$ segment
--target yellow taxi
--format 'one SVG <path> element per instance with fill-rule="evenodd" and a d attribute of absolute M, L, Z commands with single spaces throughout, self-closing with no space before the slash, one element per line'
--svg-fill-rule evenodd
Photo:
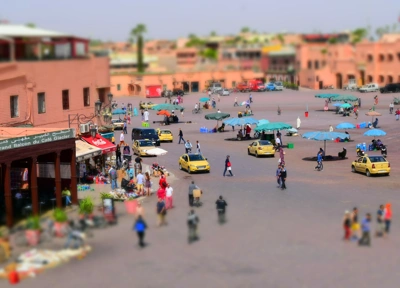
<path fill-rule="evenodd" d="M 248 146 L 248 155 L 255 155 L 256 157 L 265 156 L 270 156 L 275 157 L 275 149 L 273 145 L 270 141 L 266 140 L 257 140 Z"/>
<path fill-rule="evenodd" d="M 179 159 L 179 169 L 182 170 L 187 170 L 189 174 L 193 173 L 194 172 L 210 172 L 210 165 L 206 158 L 205 158 L 200 154 L 189 153 L 182 155 Z"/>
<path fill-rule="evenodd" d="M 145 152 L 148 150 L 156 148 L 151 140 L 147 139 L 143 140 L 135 140 L 132 146 L 133 154 L 136 154 L 140 156 L 147 156 L 149 155 Z"/>
<path fill-rule="evenodd" d="M 160 130 L 158 127 L 157 132 L 161 143 L 162 142 L 173 142 L 173 134 L 171 130 L 165 129 Z"/>
<path fill-rule="evenodd" d="M 390 169 L 390 164 L 384 157 L 379 155 L 375 156 L 368 156 L 366 153 L 365 155 L 352 162 L 351 170 L 354 173 L 358 172 L 365 173 L 367 177 L 369 177 L 373 174 L 383 174 L 389 176 L 391 168 Z"/>
<path fill-rule="evenodd" d="M 150 102 L 144 103 L 146 102 L 141 102 L 140 104 L 140 108 L 143 109 L 152 109 L 153 106 L 157 105 L 157 104 Z"/>

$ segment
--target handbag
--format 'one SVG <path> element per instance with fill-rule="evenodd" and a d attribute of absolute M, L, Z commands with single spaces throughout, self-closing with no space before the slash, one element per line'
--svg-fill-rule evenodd
<path fill-rule="evenodd" d="M 231 171 L 231 167 L 230 166 L 226 168 L 228 169 L 226 170 Z"/>

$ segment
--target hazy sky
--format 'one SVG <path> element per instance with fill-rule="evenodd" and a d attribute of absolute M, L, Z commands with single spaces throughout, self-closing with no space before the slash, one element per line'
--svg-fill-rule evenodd
<path fill-rule="evenodd" d="M 35 23 L 39 27 L 55 31 L 70 33 L 80 36 L 107 40 L 126 41 L 132 27 L 139 23 L 143 23 L 147 26 L 148 32 L 146 38 L 159 38 L 170 39 L 185 36 L 191 33 L 199 35 L 207 35 L 213 30 L 220 34 L 232 34 L 238 32 L 243 25 L 260 32 L 335 32 L 371 25 L 373 32 L 376 27 L 397 23 L 400 15 L 400 0 L 280 0 L 276 1 L 256 0 L 201 0 L 197 1 L 189 0 L 81 0 L 1 0 L 0 19 L 6 19 L 15 24 Z"/>

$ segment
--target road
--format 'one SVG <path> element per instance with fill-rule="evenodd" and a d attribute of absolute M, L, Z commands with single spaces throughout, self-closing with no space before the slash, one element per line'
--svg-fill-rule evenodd
<path fill-rule="evenodd" d="M 192 120 L 192 124 L 174 124 L 169 126 L 177 140 L 178 128 L 183 129 L 184 137 L 192 142 L 200 141 L 203 154 L 207 157 L 211 165 L 211 173 L 190 175 L 178 169 L 178 158 L 185 150 L 178 142 L 162 144 L 162 148 L 168 150 L 168 154 L 158 158 L 159 163 L 166 166 L 178 179 L 173 183 L 175 208 L 167 214 L 169 226 L 156 228 L 155 196 L 144 201 L 145 218 L 149 226 L 146 237 L 149 246 L 142 250 L 138 248 L 136 235 L 132 230 L 133 218 L 124 214 L 124 207 L 120 204 L 117 209 L 121 214 L 119 226 L 99 231 L 91 242 L 94 251 L 84 260 L 74 261 L 42 274 L 35 279 L 24 281 L 19 287 L 168 287 L 350 287 L 397 287 L 399 279 L 398 266 L 399 257 L 395 253 L 399 246 L 400 225 L 397 216 L 400 205 L 399 186 L 399 123 L 388 112 L 388 107 L 393 95 L 381 95 L 377 111 L 383 114 L 379 119 L 381 128 L 387 132 L 387 136 L 381 138 L 388 147 L 388 157 L 393 165 L 390 177 L 368 177 L 350 172 L 351 161 L 355 159 L 355 143 L 370 142 L 371 138 L 362 136 L 363 130 L 358 129 L 349 131 L 354 142 L 346 143 L 327 143 L 327 154 L 335 155 L 346 146 L 348 160 L 324 163 L 324 172 L 314 171 L 315 163 L 302 160 L 306 156 L 314 156 L 323 143 L 295 137 L 283 137 L 283 143 L 294 142 L 294 149 L 286 149 L 285 159 L 288 171 L 287 190 L 276 189 L 275 172 L 278 158 L 257 158 L 247 155 L 247 145 L 252 142 L 236 142 L 223 140 L 234 136 L 236 131 L 214 134 L 201 134 L 198 129 L 204 125 L 211 129 L 217 123 L 203 119 L 205 115 L 192 115 L 191 111 L 202 94 L 184 96 L 185 115 L 184 121 Z M 351 117 L 344 118 L 331 112 L 322 112 L 324 100 L 314 98 L 315 92 L 286 90 L 282 92 L 253 93 L 254 102 L 252 106 L 255 118 L 286 122 L 295 125 L 297 117 L 301 118 L 301 132 L 327 129 L 344 121 L 356 124 L 371 118 L 364 115 L 373 104 L 373 94 L 353 94 L 362 97 L 362 106 L 358 121 Z M 379 204 L 391 201 L 394 212 L 392 231 L 388 239 L 372 239 L 372 247 L 366 248 L 342 241 L 343 231 L 341 223 L 344 211 L 358 206 L 362 217 L 368 212 L 372 213 L 374 221 Z M 187 187 L 192 179 L 204 190 L 203 207 L 195 209 L 200 218 L 200 241 L 189 245 L 187 241 L 186 217 L 189 210 L 187 198 Z M 235 116 L 240 109 L 233 106 L 235 95 L 240 102 L 246 100 L 249 94 L 239 94 L 221 98 L 216 108 Z M 222 226 L 218 225 L 214 202 L 222 194 L 228 202 L 227 223 Z M 222 177 L 225 157 L 230 154 L 235 177 Z M 130 102 L 137 107 L 140 98 L 117 98 L 118 104 Z M 140 118 L 136 116 L 129 128 L 140 125 Z M 162 120 L 152 110 L 149 120 Z M 304 113 L 308 106 L 310 118 L 304 118 Z M 278 104 L 283 112 L 279 117 L 276 112 Z M 145 162 L 151 164 L 155 159 L 146 157 Z M 156 103 L 163 103 L 164 99 L 155 99 Z M 119 139 L 118 131 L 115 138 Z"/>

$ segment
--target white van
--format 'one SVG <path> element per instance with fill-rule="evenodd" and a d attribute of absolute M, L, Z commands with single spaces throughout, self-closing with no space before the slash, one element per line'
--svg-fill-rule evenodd
<path fill-rule="evenodd" d="M 209 87 L 209 89 L 213 92 L 218 92 L 223 89 L 221 83 L 215 82 L 216 83 L 211 83 Z"/>
<path fill-rule="evenodd" d="M 379 87 L 378 84 L 374 83 L 370 83 L 370 84 L 365 85 L 360 88 L 359 90 L 361 93 L 370 92 L 377 92 L 379 91 Z"/>

